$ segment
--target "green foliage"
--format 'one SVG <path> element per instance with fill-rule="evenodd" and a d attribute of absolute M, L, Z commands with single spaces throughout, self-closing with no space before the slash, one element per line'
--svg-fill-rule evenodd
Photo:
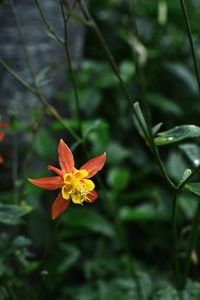
<path fill-rule="evenodd" d="M 66 1 L 61 1 L 69 13 L 69 20 L 84 26 L 85 36 L 83 56 L 79 66 L 76 60 L 72 62 L 79 100 L 79 109 L 81 125 L 81 137 L 77 142 L 63 126 L 80 135 L 73 84 L 61 86 L 49 103 L 57 109 L 53 112 L 36 106 L 26 120 L 21 120 L 17 105 L 8 114 L 11 126 L 5 132 L 12 145 L 9 150 L 2 140 L 0 152 L 5 157 L 5 164 L 0 166 L 0 228 L 0 300 L 41 299 L 72 300 L 200 300 L 200 285 L 197 281 L 200 275 L 199 266 L 199 240 L 194 248 L 190 278 L 182 291 L 176 290 L 172 248 L 171 224 L 172 192 L 165 182 L 150 150 L 151 130 L 155 142 L 159 147 L 161 158 L 171 180 L 177 185 L 189 180 L 183 187 L 178 199 L 177 210 L 178 235 L 182 276 L 189 237 L 200 194 L 199 171 L 190 179 L 191 172 L 200 164 L 200 147 L 199 106 L 198 91 L 179 1 L 136 1 L 133 6 L 133 1 L 98 1 L 90 0 L 90 10 L 116 62 L 121 77 L 124 81 L 130 94 L 132 106 L 128 102 L 107 58 L 106 54 L 94 32 L 95 26 L 85 15 L 73 8 L 68 9 Z M 95 188 L 100 197 L 94 203 L 81 206 L 71 204 L 58 221 L 53 222 L 50 218 L 51 206 L 59 191 L 45 191 L 29 184 L 27 178 L 36 178 L 56 175 L 46 169 L 48 163 L 58 167 L 57 154 L 57 143 L 62 137 L 73 151 L 78 169 L 88 158 L 107 152 L 106 164 L 100 175 L 95 177 Z M 198 49 L 200 32 L 198 11 L 200 7 L 199 1 L 189 1 L 187 5 L 196 49 Z M 36 83 L 44 95 L 54 82 L 50 80 L 50 70 L 48 66 L 42 67 L 36 76 Z M 64 62 L 59 68 L 62 78 L 67 74 L 68 82 L 71 77 L 69 66 Z M 45 26 L 44 31 L 57 43 L 57 38 L 51 27 Z M 62 121 L 53 117 L 58 113 L 62 116 Z M 150 108 L 151 118 L 148 114 L 145 105 Z M 64 43 L 61 37 L 60 46 Z"/>

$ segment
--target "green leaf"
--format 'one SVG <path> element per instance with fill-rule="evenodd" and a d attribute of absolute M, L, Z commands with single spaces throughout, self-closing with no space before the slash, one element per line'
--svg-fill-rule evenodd
<path fill-rule="evenodd" d="M 190 176 L 192 172 L 191 169 L 186 169 L 183 174 L 182 181 L 184 181 Z"/>
<path fill-rule="evenodd" d="M 14 225 L 18 224 L 22 216 L 23 216 L 29 213 L 32 209 L 32 207 L 28 205 L 19 206 L 15 205 L 4 204 L 0 204 L 0 223 L 2 223 L 8 225 Z"/>
<path fill-rule="evenodd" d="M 83 25 L 90 26 L 92 26 L 92 21 L 84 19 L 83 17 L 79 15 L 72 9 L 69 11 L 69 15 L 74 18 L 77 22 Z"/>
<path fill-rule="evenodd" d="M 200 163 L 200 147 L 198 145 L 190 143 L 186 143 L 188 144 L 184 144 L 180 145 L 180 148 L 189 160 L 196 166 L 198 166 Z"/>
<path fill-rule="evenodd" d="M 152 134 L 154 135 L 158 134 L 157 133 L 160 129 L 163 124 L 161 121 L 160 123 L 156 124 L 152 129 Z"/>
<path fill-rule="evenodd" d="M 145 134 L 145 132 L 148 136 L 148 127 L 145 119 L 141 109 L 140 106 L 139 102 L 135 102 L 137 103 L 134 103 L 133 108 L 134 106 L 135 114 L 137 115 L 137 119 L 135 115 L 134 114 L 134 119 L 135 125 L 138 131 L 142 138 L 146 139 Z"/>
<path fill-rule="evenodd" d="M 35 142 L 33 146 L 34 146 L 34 149 L 39 156 L 43 159 L 48 159 L 52 157 L 52 153 L 56 153 L 56 145 L 48 131 L 42 128 L 38 131 L 38 132 L 36 136 Z"/>
<path fill-rule="evenodd" d="M 153 300 L 180 300 L 179 295 L 178 297 L 178 292 L 174 289 L 176 288 L 171 287 L 168 287 L 164 288 L 158 291 L 153 298 Z"/>
<path fill-rule="evenodd" d="M 198 196 L 200 196 L 200 183 L 189 183 L 184 186 L 184 187 L 190 191 L 191 192 Z"/>
<path fill-rule="evenodd" d="M 70 208 L 70 213 L 65 215 L 65 219 L 64 221 L 67 225 L 70 228 L 79 230 L 83 233 L 86 230 L 93 232 L 102 234 L 109 237 L 113 237 L 115 235 L 114 230 L 111 224 L 100 214 L 91 207 L 87 206 L 88 207 L 80 207 Z"/>
<path fill-rule="evenodd" d="M 43 69 L 37 74 L 36 79 L 36 81 L 37 85 L 41 87 L 50 83 L 51 81 L 50 77 L 49 79 L 48 77 L 50 69 L 51 68 L 47 67 Z"/>
<path fill-rule="evenodd" d="M 117 191 L 121 191 L 125 189 L 129 183 L 131 175 L 129 170 L 128 169 L 118 168 L 112 168 L 108 174 L 108 182 L 111 187 L 112 188 Z"/>
<path fill-rule="evenodd" d="M 169 144 L 176 143 L 189 138 L 195 138 L 200 137 L 200 127 L 193 125 L 183 125 L 181 126 L 177 126 L 167 131 L 162 132 L 157 135 L 159 136 L 155 138 L 155 142 L 158 146 L 163 145 Z"/>
<path fill-rule="evenodd" d="M 164 220 L 168 218 L 168 217 L 165 211 L 158 208 L 149 203 L 145 203 L 137 207 L 123 207 L 120 211 L 119 216 L 122 221 L 148 221 L 160 219 L 160 220 Z"/>

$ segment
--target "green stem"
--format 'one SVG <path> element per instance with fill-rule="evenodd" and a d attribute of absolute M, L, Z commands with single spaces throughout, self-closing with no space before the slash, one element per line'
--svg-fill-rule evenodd
<path fill-rule="evenodd" d="M 36 94 L 36 90 L 25 81 L 10 67 L 0 58 L 0 65 L 1 65 L 16 79 L 25 89 L 34 94 Z"/>
<path fill-rule="evenodd" d="M 179 267 L 178 250 L 178 243 L 177 226 L 176 212 L 177 210 L 177 191 L 175 191 L 172 205 L 172 227 L 173 245 L 173 255 L 175 268 L 176 280 L 177 287 L 180 288 L 180 271 Z"/>
<path fill-rule="evenodd" d="M 11 9 L 13 13 L 14 17 L 17 27 L 18 34 L 21 40 L 21 42 L 24 54 L 25 59 L 31 75 L 33 80 L 34 81 L 35 81 L 35 77 L 32 66 L 30 61 L 28 52 L 24 38 L 21 28 L 20 22 L 16 11 L 15 6 L 13 2 L 13 0 L 10 0 L 10 3 Z"/>
<path fill-rule="evenodd" d="M 170 179 L 161 160 L 159 152 L 154 142 L 154 140 L 151 129 L 151 126 L 147 119 L 146 121 L 148 129 L 148 133 L 146 131 L 142 125 L 133 106 L 134 100 L 133 100 L 125 83 L 121 77 L 117 65 L 113 56 L 99 28 L 94 20 L 91 15 L 84 2 L 85 1 L 78 1 L 80 8 L 83 13 L 85 17 L 92 25 L 93 29 L 94 29 L 99 40 L 107 56 L 114 73 L 118 79 L 122 90 L 123 91 L 126 98 L 127 99 L 131 109 L 136 117 L 136 118 L 142 129 L 154 156 L 156 158 L 159 168 L 163 175 L 166 180 L 171 187 L 175 188 L 174 184 Z"/>
<path fill-rule="evenodd" d="M 48 20 L 45 15 L 41 6 L 40 1 L 41 0 L 35 0 L 36 5 L 38 9 L 42 19 L 47 29 L 55 38 L 60 44 L 64 44 L 64 43 L 63 39 L 58 36 L 58 35 L 51 26 L 48 21 Z"/>
<path fill-rule="evenodd" d="M 200 218 L 200 201 L 199 199 L 197 209 L 195 215 L 195 216 L 192 227 L 191 237 L 189 246 L 186 257 L 185 262 L 185 269 L 184 274 L 183 287 L 185 284 L 190 270 L 191 262 L 191 258 L 192 252 L 195 248 L 197 241 L 199 232 Z"/>
<path fill-rule="evenodd" d="M 72 67 L 72 63 L 68 45 L 68 36 L 67 25 L 67 21 L 65 15 L 64 7 L 62 3 L 60 3 L 61 10 L 63 19 L 64 27 L 65 42 L 64 43 L 66 56 L 69 69 L 69 73 L 73 87 L 74 95 L 75 99 L 76 111 L 76 117 L 77 119 L 79 132 L 82 137 L 82 130 L 80 114 L 80 103 L 78 93 L 78 89 L 76 79 L 73 68 Z"/>
<path fill-rule="evenodd" d="M 188 15 L 186 5 L 184 0 L 180 0 L 180 4 L 182 9 L 183 14 L 185 23 L 186 25 L 187 33 L 190 45 L 192 55 L 194 66 L 195 73 L 197 81 L 199 92 L 200 95 L 200 81 L 199 68 L 197 59 L 195 51 L 194 44 L 192 36 L 192 32 Z"/>

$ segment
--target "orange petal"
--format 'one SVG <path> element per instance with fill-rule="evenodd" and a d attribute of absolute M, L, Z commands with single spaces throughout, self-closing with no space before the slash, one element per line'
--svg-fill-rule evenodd
<path fill-rule="evenodd" d="M 58 150 L 59 157 L 59 161 L 61 168 L 64 174 L 65 173 L 70 173 L 74 171 L 74 160 L 73 155 L 71 151 L 67 145 L 66 145 L 62 139 L 61 139 L 59 143 Z"/>
<path fill-rule="evenodd" d="M 63 185 L 63 181 L 61 177 L 59 176 L 55 176 L 53 177 L 48 177 L 36 179 L 28 179 L 32 184 L 45 189 L 50 190 L 55 190 L 62 187 Z"/>
<path fill-rule="evenodd" d="M 63 175 L 63 174 L 62 170 L 59 169 L 53 166 L 49 165 L 48 164 L 48 169 L 51 170 L 57 174 L 62 177 Z"/>
<path fill-rule="evenodd" d="M 51 215 L 53 220 L 54 220 L 67 208 L 71 201 L 69 200 L 67 200 L 63 198 L 61 193 L 60 193 L 54 202 L 52 206 Z"/>
<path fill-rule="evenodd" d="M 1 165 L 4 161 L 2 155 L 0 155 L 0 163 Z"/>
<path fill-rule="evenodd" d="M 89 203 L 93 203 L 98 197 L 98 195 L 96 191 L 94 190 L 90 192 L 87 194 L 87 199 L 85 201 Z"/>
<path fill-rule="evenodd" d="M 5 137 L 5 133 L 4 132 L 0 132 L 0 140 L 1 142 L 4 138 Z"/>
<path fill-rule="evenodd" d="M 80 169 L 86 169 L 84 170 L 88 171 L 88 176 L 87 174 L 86 178 L 89 178 L 93 176 L 99 171 L 102 169 L 105 163 L 106 159 L 106 153 L 104 152 L 103 154 L 92 159 L 85 163 Z"/>

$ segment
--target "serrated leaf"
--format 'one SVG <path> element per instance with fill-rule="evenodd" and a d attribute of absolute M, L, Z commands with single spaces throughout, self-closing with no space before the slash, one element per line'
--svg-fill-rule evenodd
<path fill-rule="evenodd" d="M 13 225 L 18 224 L 22 216 L 23 216 L 29 213 L 32 209 L 32 207 L 27 205 L 21 206 L 5 204 L 0 204 L 0 223 L 2 223 L 8 225 Z"/>
<path fill-rule="evenodd" d="M 191 192 L 198 196 L 200 196 L 200 183 L 189 183 L 184 186 L 184 187 L 190 191 Z"/>
<path fill-rule="evenodd" d="M 183 125 L 181 126 L 177 126 L 169 130 L 160 133 L 157 135 L 159 136 L 154 139 L 156 144 L 159 146 L 164 145 L 180 142 L 180 141 L 191 138 L 195 138 L 200 137 L 200 127 L 193 125 Z"/>

